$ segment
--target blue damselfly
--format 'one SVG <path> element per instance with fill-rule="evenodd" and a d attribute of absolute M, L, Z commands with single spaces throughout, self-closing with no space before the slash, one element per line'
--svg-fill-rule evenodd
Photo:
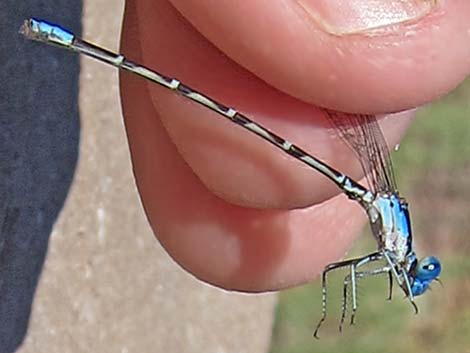
<path fill-rule="evenodd" d="M 349 268 L 349 274 L 344 278 L 342 311 L 340 325 L 340 331 L 347 315 L 348 296 L 351 295 L 351 323 L 354 323 L 357 306 L 357 279 L 384 274 L 389 278 L 389 299 L 392 294 L 392 286 L 394 281 L 400 286 L 417 314 L 418 310 L 413 298 L 424 293 L 432 282 L 438 279 L 441 269 L 440 261 L 432 256 L 418 259 L 413 248 L 412 236 L 407 202 L 398 193 L 388 149 L 376 118 L 372 115 L 339 113 L 326 109 L 322 109 L 339 136 L 355 151 L 366 176 L 368 187 L 363 186 L 346 175 L 336 170 L 310 154 L 248 118 L 234 109 L 221 104 L 175 79 L 164 75 L 126 59 L 123 55 L 114 53 L 78 38 L 73 33 L 58 26 L 41 20 L 29 19 L 22 26 L 21 33 L 30 39 L 61 47 L 84 54 L 116 67 L 133 73 L 172 91 L 219 114 L 219 115 L 265 140 L 292 157 L 306 164 L 328 178 L 340 188 L 345 195 L 363 207 L 369 219 L 372 233 L 378 245 L 377 251 L 361 257 L 330 264 L 324 270 L 322 276 L 322 316 L 314 332 L 315 338 L 326 317 L 327 291 L 327 276 L 330 271 L 340 268 Z M 376 268 L 366 269 L 367 264 L 377 264 Z"/>

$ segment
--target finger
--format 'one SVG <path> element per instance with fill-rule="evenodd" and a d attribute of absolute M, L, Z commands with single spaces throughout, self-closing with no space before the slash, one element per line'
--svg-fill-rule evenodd
<path fill-rule="evenodd" d="M 206 37 L 232 59 L 265 81 L 284 92 L 308 102 L 342 111 L 378 113 L 400 111 L 421 105 L 442 95 L 458 84 L 470 72 L 470 2 L 466 0 L 356 0 L 352 1 L 334 0 L 297 0 L 249 1 L 171 0 L 172 4 Z M 156 18 L 152 12 L 146 12 L 149 17 Z"/>
<path fill-rule="evenodd" d="M 121 89 L 124 115 L 137 185 L 149 220 L 159 240 L 172 257 L 184 268 L 203 280 L 225 288 L 249 291 L 262 291 L 283 288 L 309 280 L 320 272 L 324 265 L 342 256 L 365 220 L 360 209 L 342 196 L 338 196 L 317 206 L 302 210 L 288 211 L 263 210 L 239 207 L 222 200 L 207 189 L 181 156 L 161 122 L 161 117 L 155 109 L 147 86 L 139 79 L 124 73 L 121 77 Z M 123 50 L 132 60 L 140 61 L 140 47 L 136 18 L 128 4 L 123 31 Z"/>
<path fill-rule="evenodd" d="M 136 2 L 143 61 L 148 65 L 178 79 L 225 104 L 234 107 L 256 121 L 303 148 L 339 170 L 359 180 L 363 172 L 352 152 L 337 139 L 328 124 L 322 111 L 287 95 L 271 87 L 235 63 L 224 55 L 189 25 L 166 0 Z M 154 85 L 149 86 L 154 106 L 179 153 L 206 186 L 221 198 L 242 206 L 269 208 L 293 208 L 304 207 L 326 200 L 340 191 L 326 178 L 245 131 L 204 108 L 198 106 Z M 408 123 L 409 113 L 408 117 L 384 119 L 383 124 L 387 139 L 392 145 L 396 144 Z"/>

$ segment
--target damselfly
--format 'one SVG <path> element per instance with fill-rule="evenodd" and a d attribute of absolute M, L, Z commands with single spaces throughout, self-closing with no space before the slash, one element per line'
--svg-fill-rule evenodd
<path fill-rule="evenodd" d="M 78 38 L 71 32 L 59 26 L 40 20 L 30 19 L 25 21 L 20 31 L 27 38 L 54 45 L 84 54 L 116 67 L 133 73 L 168 89 L 205 107 L 214 111 L 226 119 L 260 137 L 294 158 L 323 174 L 339 187 L 348 197 L 361 205 L 368 216 L 372 233 L 378 245 L 377 251 L 361 257 L 330 264 L 324 270 L 322 276 L 322 316 L 314 332 L 315 338 L 326 317 L 327 291 L 327 276 L 330 271 L 341 268 L 349 268 L 349 274 L 344 278 L 342 311 L 340 325 L 341 330 L 346 317 L 348 299 L 351 295 L 351 323 L 354 323 L 357 306 L 357 279 L 384 274 L 389 278 L 389 298 L 391 298 L 393 281 L 397 282 L 417 314 L 418 310 L 413 298 L 426 292 L 432 282 L 438 279 L 441 269 L 440 260 L 431 256 L 418 260 L 413 248 L 412 236 L 407 202 L 398 193 L 387 146 L 375 116 L 370 115 L 337 113 L 327 109 L 323 110 L 338 134 L 355 152 L 365 173 L 368 184 L 367 188 L 264 127 L 251 120 L 236 110 L 221 104 L 175 79 L 168 77 L 139 64 L 127 60 L 123 55 L 114 53 Z M 371 269 L 365 265 L 377 265 Z"/>

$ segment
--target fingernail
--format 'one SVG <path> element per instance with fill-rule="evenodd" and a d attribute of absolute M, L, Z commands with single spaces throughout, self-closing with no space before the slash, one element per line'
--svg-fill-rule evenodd
<path fill-rule="evenodd" d="M 396 24 L 418 20 L 430 12 L 436 4 L 437 0 L 296 0 L 307 13 L 322 29 L 331 34 L 338 35 L 345 35 L 371 31 L 381 28 Z"/>

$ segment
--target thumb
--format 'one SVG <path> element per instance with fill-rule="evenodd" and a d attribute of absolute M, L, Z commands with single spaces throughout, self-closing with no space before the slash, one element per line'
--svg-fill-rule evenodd
<path fill-rule="evenodd" d="M 207 38 L 232 59 L 271 85 L 304 101 L 325 107 L 348 112 L 379 113 L 400 111 L 421 105 L 445 93 L 457 85 L 470 72 L 470 2 L 466 0 L 443 1 L 433 0 L 263 0 L 245 1 L 169 0 L 173 5 Z"/>

